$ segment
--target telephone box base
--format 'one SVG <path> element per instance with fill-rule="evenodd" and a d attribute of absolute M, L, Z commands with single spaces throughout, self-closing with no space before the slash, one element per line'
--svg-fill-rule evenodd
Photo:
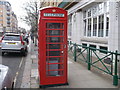
<path fill-rule="evenodd" d="M 65 85 L 70 85 L 67 83 L 63 83 L 65 84 L 58 84 L 46 85 L 41 85 L 38 87 L 43 89 L 44 88 L 52 87 Z"/>

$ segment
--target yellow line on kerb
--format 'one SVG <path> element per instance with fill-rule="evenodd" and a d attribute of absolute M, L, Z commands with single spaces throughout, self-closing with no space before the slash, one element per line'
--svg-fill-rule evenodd
<path fill-rule="evenodd" d="M 16 73 L 14 80 L 14 87 L 15 87 L 18 74 L 19 74 L 19 71 L 22 65 L 24 58 L 23 56 L 19 65 L 18 71 Z"/>

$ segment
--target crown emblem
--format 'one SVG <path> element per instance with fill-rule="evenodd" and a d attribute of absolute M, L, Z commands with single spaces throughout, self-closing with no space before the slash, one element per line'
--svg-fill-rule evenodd
<path fill-rule="evenodd" d="M 56 10 L 54 9 L 51 11 L 56 12 Z"/>

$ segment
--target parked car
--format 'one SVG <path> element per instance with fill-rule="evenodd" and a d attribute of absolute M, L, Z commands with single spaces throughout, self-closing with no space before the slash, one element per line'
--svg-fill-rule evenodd
<path fill-rule="evenodd" d="M 13 89 L 14 85 L 14 82 L 13 77 L 12 77 L 10 68 L 7 66 L 3 66 L 5 65 L 0 64 L 0 90 L 7 90 L 5 89 L 9 88 Z"/>
<path fill-rule="evenodd" d="M 4 55 L 4 53 L 13 52 L 18 52 L 23 54 L 24 55 L 28 54 L 27 53 L 27 44 L 25 40 L 24 42 L 23 36 L 19 34 L 9 33 L 5 34 L 4 34 L 1 40 L 1 47 L 2 55 Z"/>
<path fill-rule="evenodd" d="M 29 36 L 27 34 L 26 36 L 25 34 L 24 39 L 27 43 L 28 45 L 29 43 L 29 38 L 28 40 Z"/>

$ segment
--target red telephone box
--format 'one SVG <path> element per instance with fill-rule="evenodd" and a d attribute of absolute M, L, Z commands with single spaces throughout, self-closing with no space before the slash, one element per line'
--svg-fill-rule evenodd
<path fill-rule="evenodd" d="M 39 46 L 38 55 L 39 60 L 38 62 L 39 68 L 40 86 L 40 87 L 44 86 L 57 85 L 61 85 L 68 84 L 67 79 L 67 11 L 64 10 L 60 8 L 56 7 L 48 7 L 50 8 L 45 8 L 41 10 L 40 9 L 40 13 L 39 26 L 38 24 L 39 29 L 38 33 L 39 35 L 38 48 Z"/>

